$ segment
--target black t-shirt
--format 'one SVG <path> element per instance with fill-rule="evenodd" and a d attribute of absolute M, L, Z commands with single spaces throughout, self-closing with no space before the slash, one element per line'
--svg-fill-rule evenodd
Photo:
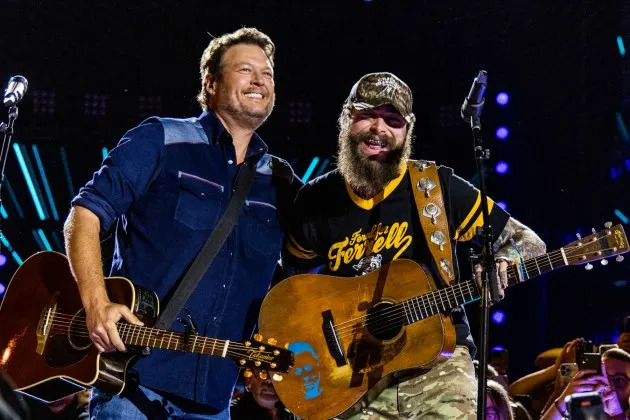
<path fill-rule="evenodd" d="M 357 196 L 346 183 L 337 169 L 310 182 L 301 189 L 296 199 L 293 219 L 283 253 L 283 264 L 301 271 L 310 270 L 319 267 L 318 271 L 337 276 L 354 276 L 366 274 L 389 262 L 401 258 L 410 259 L 430 267 L 438 287 L 445 287 L 434 265 L 421 227 L 407 169 L 401 175 L 386 186 L 383 192 L 372 199 L 365 200 Z M 477 227 L 482 225 L 480 192 L 468 182 L 454 174 L 451 168 L 440 166 L 438 170 L 453 249 L 456 241 L 468 241 L 474 237 Z M 457 332 L 457 343 L 469 346 L 471 353 L 475 351 L 464 309 L 453 312 L 453 319 Z M 489 198 L 490 223 L 493 227 L 496 241 L 510 216 Z M 458 274 L 456 258 L 454 258 L 456 278 Z"/>

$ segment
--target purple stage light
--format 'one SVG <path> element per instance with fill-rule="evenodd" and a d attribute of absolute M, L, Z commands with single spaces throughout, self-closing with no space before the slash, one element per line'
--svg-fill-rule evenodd
<path fill-rule="evenodd" d="M 499 309 L 492 314 L 492 320 L 497 324 L 502 324 L 505 319 L 505 313 Z"/>
<path fill-rule="evenodd" d="M 503 351 L 506 349 L 502 346 L 494 346 L 492 349 L 492 351 L 497 351 L 495 352 Z"/>
<path fill-rule="evenodd" d="M 500 174 L 504 174 L 508 172 L 509 166 L 506 162 L 502 161 L 499 161 L 496 165 L 496 172 Z"/>
<path fill-rule="evenodd" d="M 508 104 L 509 100 L 509 96 L 508 94 L 504 92 L 500 92 L 496 97 L 496 102 L 501 106 Z"/>
<path fill-rule="evenodd" d="M 0 267 L 5 265 L 7 261 L 7 257 L 3 254 L 0 254 Z"/>
<path fill-rule="evenodd" d="M 505 202 L 499 201 L 495 203 L 497 204 L 497 205 L 504 210 L 507 210 L 507 204 Z"/>
<path fill-rule="evenodd" d="M 5 290 L 6 290 L 6 286 L 4 284 L 0 283 L 0 295 L 4 294 Z"/>
<path fill-rule="evenodd" d="M 496 134 L 495 132 L 497 139 L 504 140 L 509 136 L 509 131 L 507 127 L 502 126 L 498 128 L 497 127 Z"/>

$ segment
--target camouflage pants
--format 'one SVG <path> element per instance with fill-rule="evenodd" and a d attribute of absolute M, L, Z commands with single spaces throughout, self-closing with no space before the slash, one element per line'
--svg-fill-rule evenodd
<path fill-rule="evenodd" d="M 353 416 L 348 420 L 414 419 L 420 418 L 427 419 L 476 419 L 477 399 L 477 383 L 473 366 L 467 347 L 457 346 L 451 358 L 427 372 L 392 387 L 386 389 L 360 413 Z"/>

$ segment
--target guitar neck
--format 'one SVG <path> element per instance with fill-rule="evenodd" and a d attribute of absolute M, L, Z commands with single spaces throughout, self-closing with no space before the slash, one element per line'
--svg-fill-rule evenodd
<path fill-rule="evenodd" d="M 221 340 L 209 337 L 204 337 L 191 334 L 180 333 L 176 332 L 120 322 L 118 325 L 118 331 L 121 338 L 124 343 L 129 345 L 155 348 L 210 355 L 226 357 L 232 344 L 229 340 Z"/>
<path fill-rule="evenodd" d="M 479 289 L 474 281 L 464 281 L 452 286 L 409 299 L 399 304 L 404 314 L 407 324 L 415 322 L 441 312 L 445 312 L 458 306 L 470 303 L 480 298 Z M 508 267 L 508 284 L 513 285 L 523 280 L 527 280 L 569 265 L 563 247 L 555 251 L 525 260 L 519 265 L 513 264 Z"/>

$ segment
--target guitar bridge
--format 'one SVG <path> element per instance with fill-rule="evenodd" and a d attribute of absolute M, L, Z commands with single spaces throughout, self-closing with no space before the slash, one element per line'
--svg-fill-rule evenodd
<path fill-rule="evenodd" d="M 343 350 L 341 342 L 334 325 L 334 321 L 331 310 L 322 312 L 323 321 L 322 328 L 329 352 L 334 359 L 338 367 L 343 366 L 347 364 L 346 358 Z"/>
<path fill-rule="evenodd" d="M 57 300 L 60 292 L 56 292 L 53 296 L 49 304 L 44 307 L 41 313 L 40 318 L 36 332 L 37 341 L 36 354 L 43 355 L 44 350 L 47 339 L 50 331 L 52 327 L 52 323 L 57 309 Z"/>

